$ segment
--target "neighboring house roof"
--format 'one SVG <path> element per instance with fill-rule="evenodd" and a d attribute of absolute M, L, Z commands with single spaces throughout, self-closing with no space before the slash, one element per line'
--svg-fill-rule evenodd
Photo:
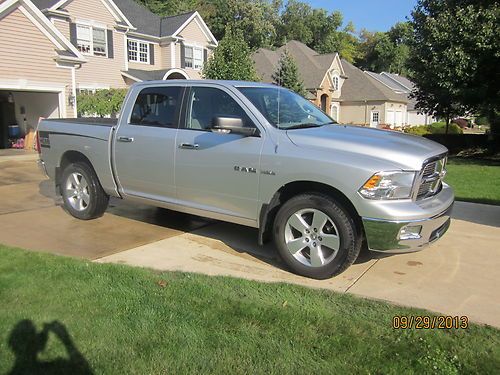
<path fill-rule="evenodd" d="M 401 93 L 405 95 L 408 101 L 407 110 L 410 111 L 417 111 L 416 106 L 417 100 L 410 97 L 410 93 L 413 91 L 415 86 L 414 83 L 407 78 L 398 74 L 383 72 L 379 74 L 377 73 L 367 71 L 364 73 L 368 74 L 397 93 Z"/>
<path fill-rule="evenodd" d="M 6 13 L 22 5 L 19 9 L 29 18 L 30 18 L 33 23 L 54 45 L 57 55 L 56 60 L 60 63 L 71 63 L 69 64 L 87 62 L 84 57 L 43 14 L 37 6 L 30 0 L 5 0 L 0 5 L 0 20 L 3 13 Z"/>
<path fill-rule="evenodd" d="M 392 73 L 382 72 L 381 75 L 389 78 L 397 82 L 408 90 L 412 91 L 415 85 L 412 81 L 405 77 L 401 75 Z"/>
<path fill-rule="evenodd" d="M 398 93 L 405 93 L 409 92 L 409 90 L 399 84 L 389 77 L 383 74 L 376 73 L 368 71 L 364 72 L 369 75 L 388 87 L 394 91 Z"/>
<path fill-rule="evenodd" d="M 106 0 L 118 9 L 122 19 L 116 22 L 124 27 L 128 24 L 134 27 L 134 32 L 158 38 L 172 36 L 176 36 L 189 21 L 198 16 L 198 22 L 203 30 L 216 46 L 217 41 L 208 28 L 197 11 L 192 11 L 173 16 L 165 17 L 161 17 L 153 13 L 143 5 L 133 0 Z M 32 0 L 39 9 L 43 10 L 47 9 L 64 8 L 64 5 L 73 0 Z"/>
<path fill-rule="evenodd" d="M 30 0 L 41 10 L 47 9 L 53 6 L 60 1 L 58 0 Z"/>
<path fill-rule="evenodd" d="M 397 93 L 393 90 L 370 75 L 364 72 L 342 58 L 342 64 L 346 74 L 349 78 L 344 81 L 341 91 L 341 95 L 340 100 L 345 101 L 392 101 L 406 103 L 408 102 L 406 95 Z"/>
<path fill-rule="evenodd" d="M 280 57 L 285 50 L 292 56 L 297 66 L 306 89 L 315 89 L 319 88 L 326 74 L 332 66 L 333 60 L 339 56 L 335 53 L 327 54 L 319 54 L 304 44 L 298 41 L 293 40 L 274 51 L 269 49 L 263 48 L 258 49 L 252 56 L 257 71 L 265 82 L 273 82 L 272 75 L 278 64 Z M 345 75 L 342 70 L 341 75 Z"/>

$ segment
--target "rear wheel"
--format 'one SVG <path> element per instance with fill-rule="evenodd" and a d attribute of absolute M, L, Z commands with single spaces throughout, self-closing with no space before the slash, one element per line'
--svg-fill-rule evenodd
<path fill-rule="evenodd" d="M 70 214 L 78 219 L 87 220 L 93 219 L 102 216 L 107 208 L 109 200 L 109 196 L 104 192 L 94 171 L 87 163 L 77 162 L 68 165 L 63 172 L 61 182 L 61 191 L 65 207 Z"/>
<path fill-rule="evenodd" d="M 283 260 L 292 271 L 304 276 L 320 279 L 329 278 L 342 272 L 354 262 L 359 254 L 361 246 L 361 242 L 353 219 L 346 210 L 330 197 L 325 195 L 312 193 L 297 196 L 292 198 L 283 205 L 278 212 L 274 222 L 274 239 L 280 255 Z"/>

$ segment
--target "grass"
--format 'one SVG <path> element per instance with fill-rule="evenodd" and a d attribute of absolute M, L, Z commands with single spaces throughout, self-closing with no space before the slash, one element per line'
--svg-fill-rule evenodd
<path fill-rule="evenodd" d="M 395 330 L 391 325 L 393 316 L 429 314 L 420 310 L 405 308 L 336 293 L 283 284 L 267 284 L 224 277 L 213 277 L 181 273 L 163 273 L 117 265 L 99 264 L 0 246 L 0 373 L 7 373 L 17 362 L 19 370 L 28 366 L 28 373 L 41 373 L 40 363 L 35 361 L 36 353 L 49 373 L 84 373 L 89 369 L 95 373 L 137 374 L 182 373 L 246 374 L 379 373 L 389 374 L 410 373 L 493 373 L 500 368 L 500 331 L 490 327 L 474 325 L 462 330 Z"/>
<path fill-rule="evenodd" d="M 448 173 L 444 181 L 453 187 L 455 194 L 457 200 L 470 202 L 500 205 L 500 162 L 476 159 L 454 158 L 450 158 L 447 167 Z"/>

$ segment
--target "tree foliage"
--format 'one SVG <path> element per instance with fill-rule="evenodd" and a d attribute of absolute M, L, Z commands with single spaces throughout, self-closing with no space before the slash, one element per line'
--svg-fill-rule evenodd
<path fill-rule="evenodd" d="M 192 10 L 198 10 L 214 35 L 218 40 L 223 39 L 227 25 L 242 31 L 244 39 L 252 50 L 262 47 L 279 47 L 291 40 L 298 40 L 321 53 L 329 53 L 338 52 L 344 58 L 351 62 L 358 56 L 358 42 L 353 23 L 348 23 L 342 29 L 343 19 L 342 14 L 337 11 L 329 13 L 325 9 L 314 8 L 305 2 L 294 0 L 290 0 L 285 3 L 283 0 L 139 0 L 151 10 L 156 13 L 163 16 L 169 16 Z"/>
<path fill-rule="evenodd" d="M 124 100 L 127 90 L 125 89 L 108 89 L 104 90 L 98 90 L 94 93 L 88 92 L 81 93 L 77 95 L 77 107 L 79 116 L 95 116 L 104 117 L 108 116 L 115 117 L 119 111 Z"/>
<path fill-rule="evenodd" d="M 414 30 L 414 37 L 410 44 L 410 54 L 409 65 L 413 73 L 412 77 L 418 89 L 414 94 L 419 108 L 433 114 L 447 118 L 467 112 L 483 113 L 489 117 L 493 132 L 499 133 L 500 103 L 500 5 L 497 1 L 483 0 L 420 0 L 412 14 L 411 24 Z"/>
<path fill-rule="evenodd" d="M 290 89 L 303 96 L 307 93 L 305 89 L 296 64 L 293 58 L 286 49 L 280 57 L 276 71 L 272 75 L 273 81 L 278 85 Z"/>
<path fill-rule="evenodd" d="M 398 22 L 387 32 L 370 32 L 363 29 L 360 33 L 361 42 L 359 48 L 359 58 L 357 63 L 361 68 L 372 71 L 379 72 L 384 71 L 404 75 L 408 74 L 409 45 L 413 32 L 410 22 Z"/>
<path fill-rule="evenodd" d="M 221 39 L 218 46 L 203 68 L 203 76 L 208 79 L 231 80 L 236 80 L 255 81 L 259 80 L 256 73 L 253 62 L 250 55 L 251 51 L 244 39 L 242 31 L 238 29 L 234 29 L 232 26 L 228 25 L 225 32 L 225 36 Z"/>

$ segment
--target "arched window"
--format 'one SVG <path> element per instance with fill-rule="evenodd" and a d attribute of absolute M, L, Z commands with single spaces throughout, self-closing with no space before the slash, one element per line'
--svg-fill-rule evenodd
<path fill-rule="evenodd" d="M 334 91 L 338 91 L 340 87 L 340 83 L 339 74 L 336 70 L 332 70 L 330 73 L 333 89 Z"/>

